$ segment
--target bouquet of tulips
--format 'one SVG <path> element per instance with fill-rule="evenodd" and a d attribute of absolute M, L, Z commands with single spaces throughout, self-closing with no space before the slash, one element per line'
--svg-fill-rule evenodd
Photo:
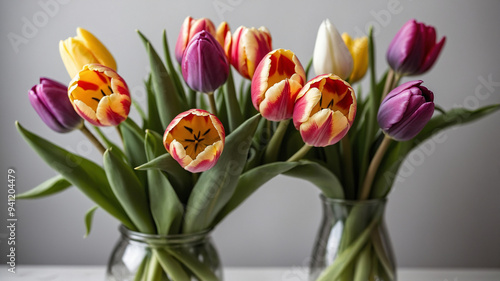
<path fill-rule="evenodd" d="M 341 36 L 329 21 L 322 22 L 319 30 L 313 56 L 305 69 L 293 51 L 273 48 L 270 32 L 264 27 L 254 28 L 239 27 L 232 33 L 224 21 L 217 29 L 210 20 L 187 17 L 182 26 L 175 47 L 175 58 L 179 67 L 172 61 L 166 34 L 163 33 L 163 59 L 145 36 L 138 32 L 145 46 L 151 65 L 151 72 L 145 84 L 147 91 L 147 110 L 132 102 L 126 82 L 118 75 L 113 57 L 100 41 L 89 32 L 79 27 L 77 36 L 60 42 L 61 57 L 72 79 L 68 87 L 45 77 L 29 93 L 31 103 L 42 119 L 51 129 L 63 133 L 79 128 L 103 154 L 103 166 L 63 149 L 17 124 L 19 132 L 38 154 L 59 174 L 20 196 L 24 198 L 35 198 L 56 193 L 74 185 L 97 204 L 84 217 L 89 233 L 94 211 L 99 207 L 111 214 L 130 230 L 148 234 L 188 234 L 212 229 L 260 186 L 280 173 L 310 181 L 328 198 L 360 200 L 386 197 L 395 177 L 386 178 L 387 173 L 395 175 L 404 157 L 417 145 L 435 133 L 450 126 L 478 119 L 498 109 L 498 105 L 473 110 L 455 109 L 434 115 L 433 93 L 418 80 L 398 85 L 401 77 L 425 73 L 435 62 L 444 44 L 444 39 L 436 43 L 435 29 L 413 21 L 408 22 L 394 38 L 387 55 L 391 69 L 379 80 L 375 70 L 373 36 L 353 39 L 346 34 Z M 157 276 L 145 269 L 139 270 L 137 279 L 160 280 L 166 276 L 174 280 L 216 280 L 220 277 L 199 262 L 166 253 L 154 256 L 165 272 Z M 336 281 L 357 258 L 361 248 L 367 243 L 367 239 L 345 246 L 342 262 L 331 264 L 318 279 Z M 351 85 L 364 77 L 370 68 L 370 93 L 361 99 Z M 116 145 L 99 128 L 103 126 L 115 126 L 122 142 Z M 127 116 L 133 104 L 142 118 L 140 125 Z M 243 78 L 238 92 L 235 86 L 231 64 Z M 311 65 L 316 73 L 316 78 L 307 79 Z M 85 126 L 85 121 L 91 124 L 98 138 Z M 168 262 L 183 264 L 174 271 Z"/>

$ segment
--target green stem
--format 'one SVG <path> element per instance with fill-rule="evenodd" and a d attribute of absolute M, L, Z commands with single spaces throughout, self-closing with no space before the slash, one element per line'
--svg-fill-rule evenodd
<path fill-rule="evenodd" d="M 394 280 L 394 267 L 389 260 L 389 259 L 386 252 L 383 247 L 383 243 L 381 239 L 380 234 L 378 231 L 373 231 L 371 236 L 372 242 L 374 249 L 375 255 L 378 256 L 378 260 L 381 264 L 384 270 L 389 278 L 389 280 Z"/>
<path fill-rule="evenodd" d="M 106 150 L 106 149 L 101 143 L 88 129 L 85 125 L 81 125 L 83 126 L 79 129 L 99 151 L 102 155 Z"/>
<path fill-rule="evenodd" d="M 383 91 L 379 103 L 382 102 L 389 92 L 391 90 L 392 90 L 395 78 L 395 72 L 391 69 L 390 68 L 385 82 Z"/>
<path fill-rule="evenodd" d="M 281 121 L 280 122 L 266 149 L 265 151 L 264 162 L 267 163 L 273 162 L 277 160 L 278 159 L 279 149 L 282 144 L 282 141 L 287 130 L 288 126 L 290 122 L 290 119 Z"/>
<path fill-rule="evenodd" d="M 344 168 L 343 178 L 345 179 L 346 197 L 348 199 L 354 199 L 355 195 L 354 177 L 354 173 L 352 160 L 352 156 L 351 145 L 347 134 L 341 141 L 342 149 L 342 157 L 344 164 Z"/>
<path fill-rule="evenodd" d="M 435 110 L 439 112 L 444 115 L 448 113 L 441 107 L 435 104 L 434 107 L 435 105 Z"/>
<path fill-rule="evenodd" d="M 304 146 L 288 159 L 287 162 L 292 162 L 300 160 L 307 154 L 312 147 L 313 146 L 307 145 L 309 144 L 304 144 Z"/>
<path fill-rule="evenodd" d="M 361 191 L 360 196 L 360 200 L 364 200 L 368 199 L 373 181 L 379 166 L 392 140 L 389 136 L 385 136 L 377 150 L 369 166 Z"/>
<path fill-rule="evenodd" d="M 308 80 L 307 78 L 308 76 L 313 63 L 313 58 L 311 57 L 306 67 L 305 72 L 306 76 L 306 80 Z"/>
<path fill-rule="evenodd" d="M 214 92 L 211 92 L 207 93 L 208 95 L 210 106 L 212 112 L 211 113 L 215 115 L 217 115 L 217 109 L 216 102 L 214 96 Z"/>

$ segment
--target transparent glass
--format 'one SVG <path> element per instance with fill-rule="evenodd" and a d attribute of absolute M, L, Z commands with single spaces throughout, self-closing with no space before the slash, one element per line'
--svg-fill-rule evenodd
<path fill-rule="evenodd" d="M 386 199 L 377 199 L 361 201 L 355 201 L 331 199 L 321 196 L 323 216 L 313 250 L 310 266 L 309 280 L 334 281 L 370 280 L 379 281 L 390 281 L 397 280 L 395 268 L 395 261 L 389 236 L 384 221 Z"/>
<path fill-rule="evenodd" d="M 222 268 L 217 250 L 214 245 L 210 236 L 210 231 L 192 234 L 166 235 L 167 236 L 145 234 L 128 230 L 125 226 L 120 226 L 121 235 L 112 253 L 107 266 L 106 280 L 111 281 L 139 281 L 146 280 L 150 281 L 209 280 L 223 280 L 222 275 Z"/>

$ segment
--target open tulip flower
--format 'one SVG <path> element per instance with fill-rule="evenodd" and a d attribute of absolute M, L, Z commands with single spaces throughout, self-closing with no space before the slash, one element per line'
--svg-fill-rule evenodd
<path fill-rule="evenodd" d="M 405 24 L 398 32 L 391 42 L 387 51 L 387 61 L 393 70 L 400 75 L 414 75 L 421 74 L 429 70 L 435 63 L 445 43 L 446 37 L 444 37 L 438 42 L 436 42 L 436 32 L 435 28 L 416 21 L 412 19 Z"/>
<path fill-rule="evenodd" d="M 169 125 L 164 134 L 163 142 L 166 149 L 177 162 L 185 169 L 193 173 L 197 173 L 205 171 L 211 168 L 215 165 L 221 154 L 225 143 L 225 132 L 222 124 L 216 116 L 206 111 L 198 109 L 191 109 L 176 116 Z"/>
<path fill-rule="evenodd" d="M 116 63 L 112 55 L 102 43 L 90 32 L 82 28 L 77 28 L 77 37 L 71 37 L 59 43 L 59 51 L 64 64 L 71 78 L 72 78 L 82 69 L 84 65 L 94 63 L 100 64 L 108 67 L 116 71 L 117 67 Z"/>
<path fill-rule="evenodd" d="M 200 31 L 205 30 L 211 34 L 211 35 L 216 36 L 216 31 L 215 26 L 210 19 L 206 18 L 195 19 L 189 16 L 184 20 L 184 21 L 181 27 L 176 44 L 175 49 L 175 55 L 177 60 L 180 65 L 181 63 L 184 52 L 192 38 Z"/>
<path fill-rule="evenodd" d="M 257 68 L 252 79 L 251 94 L 253 105 L 261 114 L 265 118 L 272 121 L 280 121 L 288 119 L 292 117 L 296 97 L 306 81 L 305 74 L 303 67 L 298 59 L 292 51 L 283 49 L 278 49 L 269 53 L 262 59 Z"/>
<path fill-rule="evenodd" d="M 272 38 L 268 29 L 264 27 L 260 27 L 259 29 L 241 26 L 234 32 L 231 45 L 231 57 L 230 59 L 231 63 L 240 74 L 245 78 L 252 79 L 256 68 L 264 56 L 268 54 L 272 49 Z"/>
<path fill-rule="evenodd" d="M 313 65 L 316 75 L 328 74 L 331 73 L 337 75 L 342 79 L 346 79 L 350 76 L 353 69 L 353 59 L 349 50 L 335 27 L 328 19 L 322 22 L 318 30 L 317 36 L 313 53 Z"/>
<path fill-rule="evenodd" d="M 214 91 L 227 81 L 229 73 L 229 64 L 223 49 L 214 37 L 208 32 L 203 30 L 196 34 L 192 39 L 186 49 L 181 64 L 183 77 L 187 84 L 192 89 L 205 93 L 209 93 Z"/>
<path fill-rule="evenodd" d="M 392 90 L 382 102 L 379 109 L 377 118 L 379 125 L 385 134 L 398 141 L 404 141 L 409 140 L 416 136 L 424 127 L 431 118 L 434 111 L 434 97 L 433 93 L 425 87 L 420 85 L 424 82 L 420 80 L 416 80 L 407 82 Z"/>
<path fill-rule="evenodd" d="M 40 78 L 40 84 L 33 86 L 29 92 L 29 99 L 33 107 L 43 121 L 53 130 L 60 133 L 64 133 L 69 132 L 82 126 L 83 124 L 83 120 L 75 111 L 70 101 L 67 96 L 67 87 L 59 82 L 46 78 Z"/>
<path fill-rule="evenodd" d="M 343 33 L 342 38 L 348 49 L 353 59 L 353 68 L 348 80 L 351 84 L 358 81 L 363 78 L 367 71 L 368 67 L 368 37 L 365 36 L 363 37 L 352 39 L 347 33 Z"/>
<path fill-rule="evenodd" d="M 322 147 L 335 144 L 345 136 L 353 123 L 356 113 L 357 105 L 354 91 L 349 84 L 335 75 L 331 74 L 324 74 L 311 79 L 302 89 L 298 94 L 293 114 L 293 121 L 296 128 L 300 131 L 303 141 L 310 146 Z"/>
<path fill-rule="evenodd" d="M 129 113 L 131 102 L 130 94 L 127 86 L 124 80 L 113 69 L 97 64 L 84 65 L 84 67 L 73 79 L 70 83 L 68 90 L 68 94 L 75 110 L 80 116 L 95 126 L 113 126 L 117 125 L 126 119 Z"/>

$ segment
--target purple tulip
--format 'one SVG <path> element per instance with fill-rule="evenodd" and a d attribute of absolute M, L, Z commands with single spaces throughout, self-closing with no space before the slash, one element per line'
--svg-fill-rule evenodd
<path fill-rule="evenodd" d="M 68 97 L 68 87 L 56 81 L 46 78 L 40 77 L 40 84 L 33 86 L 29 92 L 29 99 L 34 109 L 45 123 L 53 130 L 60 133 L 65 133 L 80 127 L 83 123 L 83 119 L 76 113 Z"/>
<path fill-rule="evenodd" d="M 398 32 L 390 44 L 386 55 L 388 63 L 395 72 L 401 75 L 414 75 L 421 74 L 429 70 L 436 61 L 446 41 L 446 37 L 443 37 L 440 41 L 436 43 L 436 31 L 434 27 L 419 23 L 412 19 L 405 24 Z"/>
<path fill-rule="evenodd" d="M 404 141 L 409 140 L 416 136 L 424 127 L 431 118 L 434 111 L 434 96 L 432 92 L 425 87 L 421 85 L 423 81 L 419 80 L 415 80 L 400 85 L 390 92 L 382 102 L 379 109 L 377 118 L 380 128 L 388 135 L 394 139 L 400 141 Z"/>
<path fill-rule="evenodd" d="M 182 65 L 182 74 L 188 86 L 194 90 L 206 93 L 213 92 L 223 84 L 224 84 L 228 77 L 229 71 L 229 64 L 223 49 L 215 38 L 208 32 L 204 30 L 199 32 L 192 38 L 187 47 L 182 58 L 181 67 Z"/>

